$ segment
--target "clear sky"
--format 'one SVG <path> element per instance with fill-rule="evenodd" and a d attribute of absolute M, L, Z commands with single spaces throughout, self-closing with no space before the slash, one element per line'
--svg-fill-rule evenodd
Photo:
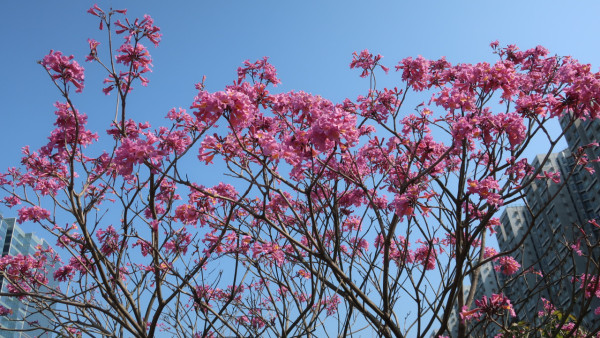
<path fill-rule="evenodd" d="M 220 90 L 235 78 L 235 70 L 243 60 L 269 56 L 283 82 L 279 90 L 302 90 L 323 96 L 337 102 L 366 92 L 369 82 L 358 77 L 359 72 L 348 68 L 352 52 L 366 49 L 384 56 L 384 65 L 393 66 L 404 57 L 422 55 L 427 58 L 446 57 L 451 62 L 495 61 L 488 43 L 497 39 L 502 45 L 515 44 L 523 49 L 542 44 L 554 54 L 571 55 L 596 69 L 600 66 L 600 1 L 336 1 L 233 1 L 98 1 L 101 8 L 128 8 L 130 16 L 151 15 L 164 34 L 160 48 L 151 48 L 154 66 L 149 88 L 136 88 L 130 109 L 135 119 L 158 123 L 171 107 L 189 107 L 196 92 L 193 86 L 206 74 L 208 90 Z M 85 93 L 74 95 L 78 110 L 88 113 L 92 129 L 103 131 L 112 117 L 114 97 L 106 97 L 100 92 L 102 76 L 95 64 L 84 63 L 88 36 L 102 41 L 103 34 L 97 30 L 98 19 L 84 12 L 94 3 L 78 0 L 29 1 L 3 1 L 0 7 L 0 28 L 3 46 L 0 60 L 3 70 L 0 80 L 0 141 L 2 145 L 0 171 L 19 163 L 21 146 L 28 144 L 36 149 L 45 142 L 53 120 L 53 103 L 61 98 L 37 62 L 52 49 L 75 55 L 77 60 L 86 67 Z M 385 83 L 392 86 L 400 80 L 398 73 L 385 77 Z"/>
<path fill-rule="evenodd" d="M 384 56 L 383 63 L 391 68 L 403 57 L 422 55 L 433 60 L 445 55 L 450 63 L 495 61 L 488 43 L 498 39 L 501 45 L 515 44 L 524 50 L 542 44 L 553 54 L 570 55 L 598 70 L 600 66 L 600 1 L 541 1 L 490 1 L 480 0 L 458 1 L 366 1 L 286 0 L 126 1 L 97 1 L 104 10 L 128 8 L 130 17 L 152 16 L 164 35 L 159 48 L 150 47 L 154 68 L 148 89 L 137 86 L 132 94 L 129 109 L 136 121 L 149 121 L 156 127 L 171 107 L 190 107 L 196 92 L 193 85 L 207 75 L 207 90 L 218 91 L 236 78 L 236 68 L 246 59 L 255 60 L 266 55 L 277 68 L 282 83 L 276 91 L 303 90 L 339 102 L 348 97 L 354 99 L 368 90 L 368 81 L 359 77 L 360 71 L 349 69 L 352 52 L 366 49 Z M 91 128 L 102 136 L 114 114 L 114 96 L 105 97 L 101 91 L 103 75 L 97 65 L 83 62 L 88 50 L 87 37 L 105 42 L 103 32 L 98 31 L 98 19 L 85 12 L 95 3 L 81 0 L 5 1 L 0 3 L 0 26 L 2 49 L 0 60 L 3 70 L 0 79 L 0 172 L 19 164 L 21 147 L 28 144 L 36 150 L 46 142 L 54 121 L 53 103 L 61 98 L 38 61 L 52 49 L 72 55 L 86 68 L 85 92 L 73 95 L 76 108 L 88 114 Z M 399 84 L 400 75 L 393 72 L 378 83 L 392 86 Z M 16 216 L 16 210 L 0 209 L 6 217 Z M 410 113 L 414 107 L 408 106 L 405 112 Z"/>

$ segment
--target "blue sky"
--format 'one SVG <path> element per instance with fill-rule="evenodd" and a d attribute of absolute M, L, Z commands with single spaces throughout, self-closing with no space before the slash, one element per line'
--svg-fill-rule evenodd
<path fill-rule="evenodd" d="M 170 5 L 163 1 L 113 1 L 98 1 L 101 8 L 128 8 L 130 16 L 151 15 L 164 34 L 160 48 L 150 48 L 155 65 L 149 88 L 136 88 L 129 108 L 135 119 L 158 123 L 171 107 L 189 107 L 196 92 L 193 86 L 206 74 L 208 90 L 219 90 L 235 78 L 235 70 L 243 60 L 269 56 L 283 82 L 279 90 L 304 90 L 338 102 L 347 97 L 354 98 L 368 89 L 368 81 L 359 78 L 359 72 L 348 68 L 352 52 L 367 49 L 383 55 L 385 64 L 391 67 L 404 57 L 422 55 L 427 58 L 446 57 L 451 62 L 495 61 L 488 44 L 497 39 L 503 44 L 515 44 L 524 49 L 540 44 L 559 55 L 571 55 L 597 69 L 600 65 L 600 22 L 597 18 L 600 6 L 597 1 L 413 1 L 191 1 Z M 88 36 L 102 41 L 103 34 L 97 30 L 98 20 L 85 12 L 94 2 L 75 0 L 5 1 L 0 5 L 0 29 L 4 46 L 0 61 L 4 68 L 0 83 L 1 144 L 0 171 L 19 162 L 21 146 L 29 144 L 36 149 L 45 142 L 53 120 L 53 103 L 61 98 L 37 62 L 52 49 L 75 55 L 77 60 L 86 67 L 86 90 L 74 96 L 77 107 L 88 114 L 92 129 L 104 131 L 111 116 L 114 97 L 105 97 L 100 91 L 103 75 L 95 64 L 84 63 Z M 394 73 L 379 82 L 392 86 L 399 83 L 399 74 Z"/>
<path fill-rule="evenodd" d="M 205 74 L 208 91 L 221 90 L 236 78 L 236 69 L 246 59 L 254 60 L 268 55 L 283 83 L 274 91 L 303 90 L 339 102 L 346 98 L 354 99 L 368 90 L 368 80 L 359 77 L 360 71 L 348 69 L 353 52 L 365 49 L 384 56 L 383 63 L 391 68 L 404 57 L 422 55 L 433 60 L 445 56 L 450 63 L 496 61 L 488 43 L 498 39 L 502 45 L 515 44 L 524 49 L 543 44 L 552 54 L 570 55 L 598 70 L 600 66 L 600 20 L 596 17 L 600 10 L 600 1 L 563 2 L 559 1 L 413 1 L 233 1 L 191 1 L 170 5 L 163 1 L 112 1 L 98 1 L 99 6 L 105 10 L 127 8 L 129 18 L 150 14 L 164 35 L 159 48 L 149 47 L 155 65 L 148 88 L 137 86 L 129 98 L 128 111 L 130 117 L 138 121 L 149 121 L 156 128 L 164 122 L 164 116 L 173 107 L 189 108 L 197 92 L 194 86 Z M 110 147 L 105 132 L 114 115 L 115 95 L 105 96 L 101 91 L 105 75 L 97 64 L 83 62 L 89 50 L 87 39 L 93 38 L 104 43 L 106 31 L 98 31 L 99 19 L 85 12 L 95 3 L 79 0 L 55 0 L 51 1 L 4 1 L 0 6 L 0 27 L 4 47 L 0 57 L 3 73 L 0 79 L 0 141 L 1 147 L 0 172 L 19 164 L 23 145 L 37 149 L 46 143 L 54 121 L 53 104 L 62 98 L 38 62 L 52 49 L 74 56 L 87 69 L 84 93 L 71 95 L 76 108 L 88 114 L 90 128 L 102 137 L 96 151 Z M 219 167 L 208 169 L 202 166 L 192 171 L 203 179 L 221 180 Z M 378 77 L 379 85 L 400 86 L 400 74 L 392 72 L 387 76 Z M 427 98 L 417 97 L 405 105 L 405 113 L 412 113 L 415 105 Z M 534 144 L 539 148 L 530 150 L 530 157 L 547 149 L 543 142 Z M 0 209 L 6 217 L 16 216 L 16 210 Z M 99 53 L 105 60 L 106 44 L 99 46 Z M 218 182 L 200 182 L 210 186 Z M 567 146 L 563 143 L 557 150 Z"/>
<path fill-rule="evenodd" d="M 495 61 L 488 43 L 498 39 L 501 45 L 514 44 L 524 49 L 543 44 L 552 54 L 570 55 L 598 70 L 600 66 L 600 2 L 596 1 L 370 1 L 264 1 L 260 0 L 182 1 L 174 5 L 166 1 L 113 1 L 97 1 L 101 8 L 129 8 L 129 18 L 150 14 L 164 35 L 160 48 L 150 47 L 154 68 L 148 88 L 137 87 L 132 94 L 129 109 L 135 121 L 150 121 L 156 128 L 171 107 L 190 107 L 196 92 L 193 85 L 207 75 L 207 90 L 218 91 L 236 78 L 236 69 L 246 59 L 255 60 L 267 55 L 276 67 L 282 83 L 276 91 L 303 90 L 339 102 L 348 97 L 352 99 L 368 90 L 368 81 L 359 77 L 360 71 L 349 69 L 352 52 L 366 49 L 384 56 L 383 63 L 391 68 L 404 57 L 421 55 L 435 59 L 446 56 L 450 63 Z M 87 37 L 105 42 L 104 32 L 97 31 L 98 19 L 85 12 L 95 3 L 81 0 L 53 0 L 49 1 L 3 1 L 0 5 L 0 29 L 3 45 L 0 60 L 3 70 L 0 80 L 0 172 L 19 163 L 21 146 L 29 145 L 35 150 L 43 145 L 52 129 L 54 102 L 61 99 L 44 70 L 36 62 L 53 49 L 75 57 L 87 69 L 84 93 L 73 95 L 76 107 L 89 115 L 90 127 L 102 136 L 114 114 L 114 96 L 104 96 L 101 91 L 104 75 L 97 65 L 83 62 L 88 50 Z M 378 82 L 390 86 L 400 85 L 400 75 L 393 72 Z M 0 209 L 5 217 L 16 216 L 16 211 Z M 413 107 L 407 105 L 406 113 L 412 112 Z"/>

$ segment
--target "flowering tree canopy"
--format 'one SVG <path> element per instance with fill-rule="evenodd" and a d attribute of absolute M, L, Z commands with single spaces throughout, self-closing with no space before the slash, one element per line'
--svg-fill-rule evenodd
<path fill-rule="evenodd" d="M 113 37 L 104 43 L 89 39 L 90 52 L 85 59 L 106 71 L 104 94 L 118 102 L 113 121 L 106 121 L 111 144 L 101 153 L 94 152 L 100 135 L 86 128 L 87 117 L 77 103 L 77 93 L 84 90 L 84 68 L 71 57 L 53 50 L 40 61 L 62 97 L 55 105 L 56 122 L 47 144 L 36 151 L 23 149 L 22 165 L 0 174 L 4 205 L 18 209 L 18 222 L 37 222 L 56 243 L 52 258 L 4 256 L 0 263 L 4 278 L 10 283 L 6 296 L 26 298 L 51 321 L 49 327 L 30 326 L 63 335 L 152 337 L 162 332 L 175 336 L 281 336 L 375 334 L 388 337 L 442 335 L 447 332 L 452 309 L 461 309 L 459 335 L 467 335 L 469 321 L 489 321 L 507 335 L 515 312 L 510 299 L 500 292 L 475 300 L 476 280 L 481 266 L 489 262 L 503 275 L 536 274 L 511 257 L 511 252 L 497 252 L 486 245 L 486 236 L 500 224 L 496 214 L 500 207 L 523 200 L 524 189 L 536 180 L 562 180 L 529 164 L 525 155 L 535 136 L 547 140 L 550 153 L 562 135 L 552 135 L 546 127 L 551 119 L 565 119 L 569 128 L 577 119 L 596 119 L 600 111 L 600 74 L 570 57 L 551 56 L 542 46 L 524 51 L 491 43 L 497 62 L 453 65 L 444 59 L 406 58 L 394 66 L 402 79 L 397 88 L 377 88 L 373 80 L 367 94 L 338 103 L 303 91 L 275 92 L 279 77 L 267 58 L 242 63 L 232 84 L 217 92 L 208 92 L 201 81 L 188 109 L 171 109 L 160 127 L 127 116 L 128 98 L 149 83 L 152 60 L 146 44 L 159 46 L 162 36 L 151 17 L 125 19 L 126 10 L 104 11 L 97 6 L 88 10 Z M 354 54 L 350 66 L 372 81 L 379 71 L 388 72 L 380 57 L 365 50 Z M 590 298 L 599 297 L 596 270 L 573 281 L 574 287 L 585 289 Z M 416 107 L 405 107 L 406 97 L 416 92 L 426 92 L 432 99 Z M 223 176 L 221 184 L 205 186 L 200 173 L 210 171 Z M 52 278 L 60 283 L 58 288 L 44 288 Z M 183 165 L 183 159 L 196 161 L 194 166 Z M 15 316 L 6 309 L 0 309 L 0 315 Z"/>

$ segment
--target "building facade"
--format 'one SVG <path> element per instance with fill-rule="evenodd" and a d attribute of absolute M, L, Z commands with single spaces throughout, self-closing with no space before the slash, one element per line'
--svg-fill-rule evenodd
<path fill-rule="evenodd" d="M 600 218 L 600 163 L 593 161 L 599 158 L 600 148 L 592 144 L 600 139 L 600 122 L 596 120 L 590 121 L 572 120 L 567 117 L 561 120 L 562 129 L 567 128 L 564 135 L 569 147 L 565 150 L 547 156 L 538 154 L 531 164 L 542 173 L 560 173 L 561 180 L 558 184 L 550 179 L 536 179 L 525 189 L 525 205 L 505 208 L 501 217 L 501 225 L 496 235 L 500 249 L 504 251 L 514 250 L 512 255 L 521 265 L 523 271 L 531 271 L 505 282 L 504 292 L 513 302 L 518 316 L 517 321 L 523 320 L 535 322 L 538 311 L 542 308 L 541 297 L 547 299 L 560 310 L 576 315 L 581 315 L 583 299 L 580 290 L 573 285 L 572 278 L 585 273 L 599 273 L 590 269 L 588 262 L 590 256 L 598 260 L 598 252 L 586 252 L 581 230 L 588 234 L 588 240 L 592 243 L 597 243 L 600 236 L 599 229 L 588 223 L 589 220 Z M 593 311 L 597 304 L 593 303 L 591 307 L 592 311 L 583 317 L 585 326 L 593 325 L 595 319 Z M 588 171 L 581 162 L 575 163 L 584 153 L 586 157 Z"/>
<path fill-rule="evenodd" d="M 590 269 L 589 256 L 599 262 L 600 252 L 585 252 L 585 245 L 577 245 L 582 236 L 581 228 L 588 234 L 590 243 L 597 243 L 600 238 L 600 230 L 587 221 L 595 219 L 600 223 L 600 160 L 600 148 L 593 143 L 600 141 L 600 120 L 589 121 L 573 120 L 568 116 L 560 121 L 569 148 L 557 153 L 538 155 L 533 159 L 532 166 L 544 173 L 560 173 L 561 181 L 557 183 L 547 178 L 534 180 L 525 190 L 524 205 L 505 207 L 500 218 L 501 224 L 497 230 L 496 236 L 500 250 L 510 254 L 522 267 L 517 277 L 501 276 L 489 267 L 482 266 L 475 299 L 501 292 L 511 300 L 517 315 L 514 321 L 536 322 L 538 313 L 543 307 L 541 298 L 547 299 L 561 311 L 583 317 L 583 328 L 592 327 L 598 319 L 592 311 L 600 305 L 597 300 L 587 307 L 587 314 L 582 314 L 582 305 L 584 298 L 579 288 L 574 286 L 571 278 L 586 273 L 599 274 Z M 455 336 L 459 321 L 454 309 L 453 322 L 449 324 L 451 336 Z M 471 333 L 475 336 L 493 336 L 495 327 L 482 332 L 476 328 Z M 575 163 L 584 153 L 586 158 L 582 161 Z M 581 255 L 576 250 L 583 250 Z"/>
<path fill-rule="evenodd" d="M 50 335 L 43 335 L 42 330 L 37 330 L 21 332 L 14 332 L 2 329 L 26 330 L 32 327 L 28 323 L 37 323 L 36 326 L 44 327 L 48 327 L 50 323 L 49 317 L 50 311 L 39 312 L 33 304 L 28 303 L 26 299 L 21 300 L 17 297 L 4 296 L 0 296 L 0 305 L 12 311 L 12 314 L 5 316 L 0 316 L 0 337 L 50 337 Z M 15 218 L 4 218 L 0 213 L 0 243 L 2 243 L 2 256 L 33 255 L 39 248 L 48 249 L 49 245 L 45 240 L 37 236 L 33 233 L 26 233 L 17 225 Z M 52 277 L 55 268 L 50 268 L 48 272 L 48 283 L 47 287 L 52 288 L 58 286 Z M 8 293 L 7 285 L 10 283 L 0 274 L 0 289 L 2 293 Z"/>

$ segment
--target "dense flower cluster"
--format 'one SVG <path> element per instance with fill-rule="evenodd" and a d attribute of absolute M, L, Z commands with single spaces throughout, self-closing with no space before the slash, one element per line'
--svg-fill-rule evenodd
<path fill-rule="evenodd" d="M 56 52 L 51 50 L 49 54 L 44 57 L 40 63 L 44 66 L 47 71 L 51 73 L 52 79 L 56 80 L 61 79 L 64 86 L 71 82 L 76 88 L 76 92 L 81 92 L 84 87 L 84 68 L 80 66 L 77 62 L 73 60 L 75 56 L 64 56 L 61 52 L 57 51 Z"/>
<path fill-rule="evenodd" d="M 34 256 L 18 254 L 17 256 L 7 255 L 0 257 L 0 271 L 3 271 L 5 280 L 8 282 L 6 285 L 8 292 L 17 295 L 21 299 L 25 298 L 25 293 L 34 292 L 48 283 L 46 272 L 48 257 L 44 255 Z"/>

